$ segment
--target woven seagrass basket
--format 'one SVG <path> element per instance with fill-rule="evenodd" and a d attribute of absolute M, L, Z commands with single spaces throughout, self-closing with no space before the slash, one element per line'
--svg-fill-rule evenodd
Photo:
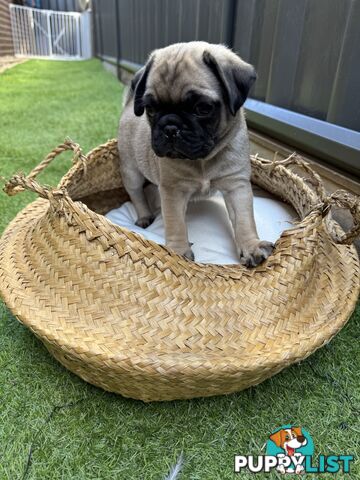
<path fill-rule="evenodd" d="M 170 250 L 108 221 L 102 214 L 128 200 L 119 173 L 117 144 L 114 139 L 83 156 L 78 145 L 68 140 L 53 151 L 28 176 L 16 175 L 5 185 L 8 195 L 26 189 L 36 192 L 41 198 L 28 205 L 9 225 L 0 242 L 0 293 L 13 314 L 39 338 L 59 362 L 85 380 L 106 390 L 145 401 L 180 399 L 231 393 L 259 383 L 289 365 L 306 357 L 329 341 L 344 325 L 354 309 L 359 293 L 359 260 L 351 242 L 359 232 L 360 208 L 358 199 L 342 191 L 327 196 L 318 176 L 296 154 L 283 161 L 273 161 L 252 157 L 253 182 L 292 204 L 301 219 L 296 226 L 284 232 L 276 243 L 274 252 L 264 263 L 251 270 L 239 265 L 207 265 L 189 261 Z M 33 179 L 63 150 L 74 150 L 74 164 L 56 188 L 45 187 Z M 351 210 L 355 226 L 347 234 L 331 219 L 330 208 L 334 204 Z M 291 164 L 304 169 L 311 185 L 290 168 Z"/>

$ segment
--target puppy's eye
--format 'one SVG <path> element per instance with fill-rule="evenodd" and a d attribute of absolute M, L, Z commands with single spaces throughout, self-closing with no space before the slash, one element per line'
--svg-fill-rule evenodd
<path fill-rule="evenodd" d="M 155 115 L 156 111 L 155 108 L 149 105 L 147 107 L 146 105 L 146 110 L 147 114 L 151 117 Z"/>
<path fill-rule="evenodd" d="M 194 113 L 198 116 L 209 116 L 213 111 L 214 107 L 212 104 L 203 102 L 201 102 L 197 104 L 194 109 Z"/>

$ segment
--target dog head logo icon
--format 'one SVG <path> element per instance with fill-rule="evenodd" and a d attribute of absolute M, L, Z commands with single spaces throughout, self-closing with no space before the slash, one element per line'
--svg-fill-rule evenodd
<path fill-rule="evenodd" d="M 281 473 L 301 473 L 304 471 L 304 467 L 297 461 L 305 455 L 313 455 L 314 449 L 313 441 L 307 431 L 298 426 L 288 425 L 284 425 L 271 434 L 267 443 L 267 453 L 276 456 L 280 459 L 285 459 L 282 465 L 279 461 L 278 471 Z"/>
<path fill-rule="evenodd" d="M 271 435 L 270 438 L 277 446 L 283 449 L 286 454 L 291 457 L 295 454 L 296 450 L 305 445 L 306 445 L 307 441 L 300 427 L 292 427 L 290 428 L 283 428 L 276 432 Z"/>

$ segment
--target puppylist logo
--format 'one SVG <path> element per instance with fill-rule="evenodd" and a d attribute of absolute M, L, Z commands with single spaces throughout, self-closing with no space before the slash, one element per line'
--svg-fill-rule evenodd
<path fill-rule="evenodd" d="M 313 473 L 317 474 L 342 472 L 346 474 L 350 473 L 350 464 L 354 459 L 354 455 L 319 455 L 316 466 L 313 462 L 314 448 L 313 441 L 309 433 L 304 429 L 300 427 L 289 424 L 280 427 L 272 432 L 266 443 L 266 455 L 257 456 L 247 455 L 249 456 L 236 455 L 234 469 L 236 474 L 247 470 L 253 473 L 257 473 L 261 472 L 268 473 L 275 469 L 282 474 L 296 474 Z"/>

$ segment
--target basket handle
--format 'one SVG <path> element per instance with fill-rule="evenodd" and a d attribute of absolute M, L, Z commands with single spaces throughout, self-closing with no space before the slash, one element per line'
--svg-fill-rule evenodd
<path fill-rule="evenodd" d="M 27 176 L 21 173 L 15 175 L 7 181 L 4 187 L 5 193 L 10 196 L 13 196 L 26 189 L 34 192 L 44 198 L 51 199 L 55 195 L 61 193 L 63 195 L 65 191 L 64 189 L 52 189 L 48 187 L 40 185 L 39 183 L 34 180 L 40 172 L 44 170 L 54 159 L 58 155 L 65 151 L 71 150 L 74 152 L 73 161 L 74 166 L 77 162 L 81 162 L 84 176 L 86 174 L 87 164 L 87 157 L 83 154 L 79 144 L 75 143 L 71 139 L 67 138 L 64 142 L 53 149 Z M 69 175 L 69 171 L 65 176 Z"/>
<path fill-rule="evenodd" d="M 276 160 L 276 152 L 273 160 L 259 158 L 257 154 L 252 157 L 260 162 L 266 167 L 270 167 L 270 175 L 273 170 L 279 166 L 287 167 L 295 165 L 303 169 L 310 177 L 303 178 L 312 185 L 321 202 L 317 204 L 307 213 L 309 215 L 315 212 L 321 214 L 324 218 L 330 211 L 332 206 L 336 206 L 340 208 L 348 209 L 353 219 L 353 226 L 350 230 L 334 240 L 339 244 L 351 244 L 360 234 L 360 197 L 352 194 L 344 190 L 340 189 L 328 195 L 321 179 L 320 175 L 311 168 L 309 163 L 305 161 L 295 152 L 287 158 L 282 160 Z"/>
<path fill-rule="evenodd" d="M 288 158 L 281 160 L 276 160 L 277 152 L 275 152 L 274 159 L 272 160 L 261 158 L 257 154 L 253 156 L 253 158 L 260 161 L 264 166 L 269 168 L 271 174 L 273 170 L 279 166 L 287 167 L 292 166 L 297 166 L 303 169 L 309 176 L 309 177 L 302 179 L 311 184 L 321 201 L 323 201 L 327 198 L 327 194 L 322 181 L 320 175 L 311 168 L 309 163 L 304 160 L 294 151 Z"/>

